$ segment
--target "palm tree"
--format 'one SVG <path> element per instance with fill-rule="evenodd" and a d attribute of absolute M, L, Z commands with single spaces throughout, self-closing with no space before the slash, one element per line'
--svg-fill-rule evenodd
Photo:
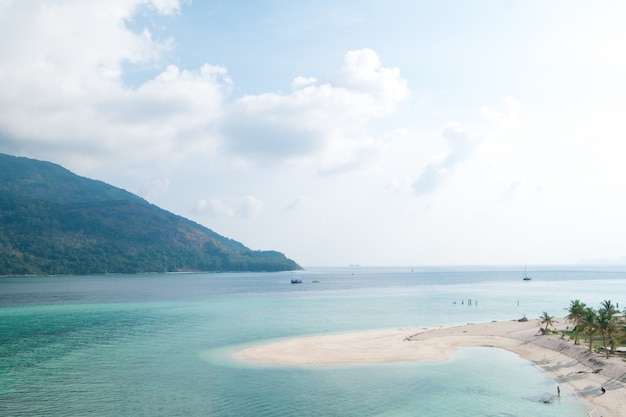
<path fill-rule="evenodd" d="M 586 305 L 577 299 L 575 300 L 571 300 L 570 308 L 566 310 L 570 313 L 566 316 L 566 320 L 572 322 L 574 326 L 575 337 L 574 344 L 578 344 L 578 338 L 582 317 L 584 313 Z"/>
<path fill-rule="evenodd" d="M 589 352 L 593 351 L 592 350 L 593 342 L 593 335 L 596 330 L 596 314 L 595 310 L 591 307 L 586 307 L 583 312 L 581 319 L 581 324 L 582 328 L 587 335 L 589 339 Z"/>
<path fill-rule="evenodd" d="M 601 305 L 603 310 L 607 311 L 608 319 L 610 324 L 607 330 L 607 335 L 611 340 L 613 333 L 616 329 L 615 323 L 617 320 L 616 316 L 620 313 L 615 306 L 611 302 L 611 300 L 604 300 Z"/>
<path fill-rule="evenodd" d="M 618 347 L 620 347 L 625 340 L 626 342 L 626 333 L 623 332 L 619 333 L 618 331 L 618 334 L 613 336 L 609 341 L 610 349 L 611 347 L 611 352 L 616 352 Z"/>
<path fill-rule="evenodd" d="M 599 310 L 596 319 L 596 323 L 598 331 L 602 338 L 603 346 L 606 352 L 606 358 L 609 359 L 609 351 L 607 348 L 606 340 L 606 336 L 610 336 L 613 329 L 613 320 L 612 316 L 609 311 L 603 308 Z"/>
<path fill-rule="evenodd" d="M 611 300 L 604 300 L 601 305 L 602 309 L 606 310 L 609 314 L 612 317 L 619 313 L 615 306 L 612 304 Z"/>
<path fill-rule="evenodd" d="M 543 330 L 543 334 L 547 334 L 548 332 L 548 326 L 552 326 L 556 323 L 558 323 L 553 316 L 551 316 L 546 312 L 544 311 L 540 317 L 541 322 L 540 320 L 541 325 L 545 324 L 545 328 Z"/>

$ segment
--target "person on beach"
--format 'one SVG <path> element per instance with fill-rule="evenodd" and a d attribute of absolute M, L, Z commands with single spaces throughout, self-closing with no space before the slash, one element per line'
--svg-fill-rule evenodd
<path fill-rule="evenodd" d="M 559 398 L 560 396 L 560 392 L 561 394 L 560 390 L 560 386 L 557 386 L 557 392 Z"/>
<path fill-rule="evenodd" d="M 601 390 L 602 394 L 605 394 L 606 392 L 605 388 L 603 387 L 601 387 Z"/>

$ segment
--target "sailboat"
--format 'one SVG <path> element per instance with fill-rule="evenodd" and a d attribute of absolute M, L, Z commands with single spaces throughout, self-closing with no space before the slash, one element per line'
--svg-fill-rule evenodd
<path fill-rule="evenodd" d="M 526 281 L 530 281 L 532 278 L 527 275 L 527 270 L 525 266 L 525 270 L 523 280 Z"/>

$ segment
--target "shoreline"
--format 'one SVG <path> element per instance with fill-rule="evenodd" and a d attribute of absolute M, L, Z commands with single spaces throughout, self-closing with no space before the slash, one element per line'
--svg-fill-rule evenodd
<path fill-rule="evenodd" d="M 234 358 L 244 361 L 276 365 L 303 366 L 369 364 L 396 362 L 445 360 L 459 347 L 492 347 L 508 350 L 531 362 L 550 375 L 560 384 L 566 386 L 594 408 L 588 415 L 592 417 L 617 417 L 626 415 L 626 363 L 619 358 L 612 357 L 607 360 L 603 354 L 589 353 L 584 345 L 574 345 L 573 340 L 555 335 L 540 335 L 538 321 L 530 320 L 525 322 L 507 321 L 414 329 L 385 330 L 295 338 L 252 347 L 235 353 Z M 564 327 L 565 320 L 560 318 L 559 323 Z M 603 386 L 607 390 L 604 395 L 600 390 Z"/>

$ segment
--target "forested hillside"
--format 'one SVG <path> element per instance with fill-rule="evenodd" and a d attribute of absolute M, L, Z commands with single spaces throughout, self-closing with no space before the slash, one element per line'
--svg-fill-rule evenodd
<path fill-rule="evenodd" d="M 222 236 L 203 226 L 154 206 L 136 195 L 101 182 L 78 176 L 60 166 L 46 162 L 0 154 L 0 275 L 29 275 L 203 271 L 277 271 L 301 269 L 295 262 L 276 251 L 253 251 L 240 243 Z"/>

